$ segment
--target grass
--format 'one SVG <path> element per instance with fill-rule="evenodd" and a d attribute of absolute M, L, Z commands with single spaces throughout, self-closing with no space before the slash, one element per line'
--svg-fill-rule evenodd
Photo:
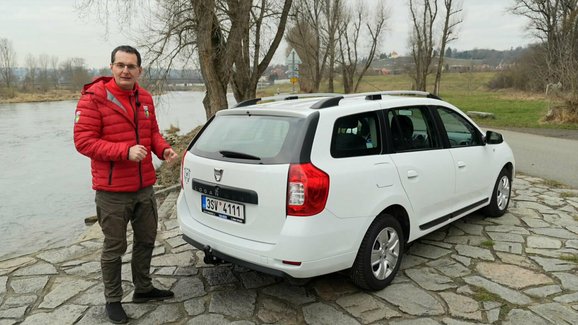
<path fill-rule="evenodd" d="M 473 298 L 475 300 L 479 302 L 501 302 L 502 298 L 498 295 L 490 292 L 484 288 L 478 287 L 473 287 L 472 289 L 474 293 Z"/>
<path fill-rule="evenodd" d="M 545 179 L 543 184 L 550 188 L 559 189 L 563 189 L 568 188 L 568 186 L 562 183 L 555 180 Z"/>
<path fill-rule="evenodd" d="M 486 240 L 482 242 L 481 242 L 480 246 L 487 248 L 492 248 L 495 244 L 496 243 L 492 240 Z"/>
<path fill-rule="evenodd" d="M 503 128 L 551 128 L 578 129 L 578 123 L 565 124 L 543 123 L 542 119 L 547 113 L 549 104 L 542 93 L 528 93 L 512 90 L 505 90 L 495 91 L 489 90 L 486 86 L 491 79 L 495 76 L 495 72 L 476 72 L 472 73 L 449 73 L 443 75 L 441 87 L 440 97 L 458 107 L 463 111 L 480 111 L 494 114 L 495 119 L 475 119 L 477 123 L 486 127 Z M 412 83 L 409 75 L 392 75 L 388 76 L 368 76 L 364 77 L 357 92 L 365 92 L 381 90 L 403 90 L 412 89 Z M 270 96 L 277 92 L 290 93 L 292 88 L 290 84 L 277 85 L 260 90 L 258 96 Z M 337 79 L 334 87 L 337 92 L 342 92 L 342 84 Z M 327 92 L 327 84 L 322 84 L 319 92 Z M 431 75 L 428 79 L 429 84 L 434 83 Z M 299 90 L 299 84 L 294 87 Z"/>
<path fill-rule="evenodd" d="M 570 192 L 563 192 L 560 194 L 561 198 L 566 198 L 577 197 L 578 195 L 574 194 L 576 193 Z"/>
<path fill-rule="evenodd" d="M 55 101 L 68 100 L 77 100 L 80 96 L 80 91 L 62 90 L 51 90 L 44 93 L 27 93 L 15 91 L 9 96 L 0 96 L 0 104 L 5 103 L 39 102 Z"/>
<path fill-rule="evenodd" d="M 578 264 L 578 255 L 574 254 L 564 254 L 559 257 L 560 260 L 571 262 Z"/>

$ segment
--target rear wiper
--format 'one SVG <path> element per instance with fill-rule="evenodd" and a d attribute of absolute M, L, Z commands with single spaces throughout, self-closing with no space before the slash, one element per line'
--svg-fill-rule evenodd
<path fill-rule="evenodd" d="M 224 150 L 220 150 L 219 153 L 228 158 L 237 158 L 255 160 L 261 160 L 261 158 L 256 156 L 244 153 L 232 151 Z"/>

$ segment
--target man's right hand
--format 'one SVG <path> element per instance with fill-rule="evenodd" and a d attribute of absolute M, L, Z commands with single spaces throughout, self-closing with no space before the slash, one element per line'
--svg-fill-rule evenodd
<path fill-rule="evenodd" d="M 138 144 L 131 147 L 130 146 L 128 159 L 131 161 L 139 162 L 143 160 L 146 157 L 147 153 L 146 147 Z"/>

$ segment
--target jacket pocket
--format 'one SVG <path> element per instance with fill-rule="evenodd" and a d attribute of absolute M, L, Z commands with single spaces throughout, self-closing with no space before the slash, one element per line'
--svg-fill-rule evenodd
<path fill-rule="evenodd" d="M 108 181 L 108 185 L 112 185 L 113 172 L 114 166 L 114 161 L 110 161 L 110 167 Z"/>

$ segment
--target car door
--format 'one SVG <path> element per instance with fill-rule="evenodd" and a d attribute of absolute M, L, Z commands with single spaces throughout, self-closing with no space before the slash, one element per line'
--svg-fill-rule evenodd
<path fill-rule="evenodd" d="M 384 202 L 393 191 L 394 184 L 398 184 L 396 170 L 389 156 L 382 154 L 382 122 L 379 111 L 371 111 L 362 113 L 347 115 L 336 118 L 334 123 L 321 122 L 317 133 L 331 135 L 328 139 L 317 138 L 312 151 L 311 157 L 314 164 L 331 176 L 327 207 L 334 215 L 340 218 L 374 218 L 384 208 Z"/>
<path fill-rule="evenodd" d="M 449 151 L 444 148 L 439 135 L 435 130 L 432 116 L 425 107 L 401 107 L 387 110 L 387 118 L 389 126 L 389 135 L 392 152 L 391 157 L 398 171 L 398 175 L 412 207 L 414 215 L 412 217 L 423 232 L 447 220 L 447 216 L 453 212 L 454 207 L 455 173 L 453 159 Z"/>
<path fill-rule="evenodd" d="M 446 135 L 450 147 L 449 151 L 452 157 L 455 168 L 456 187 L 455 187 L 457 210 L 470 210 L 476 206 L 485 203 L 489 198 L 487 197 L 489 185 L 493 184 L 496 175 L 491 175 L 489 161 L 491 161 L 492 149 L 484 144 L 481 132 L 460 113 L 451 108 L 443 107 L 437 107 L 437 112 L 443 125 L 442 132 Z"/>

